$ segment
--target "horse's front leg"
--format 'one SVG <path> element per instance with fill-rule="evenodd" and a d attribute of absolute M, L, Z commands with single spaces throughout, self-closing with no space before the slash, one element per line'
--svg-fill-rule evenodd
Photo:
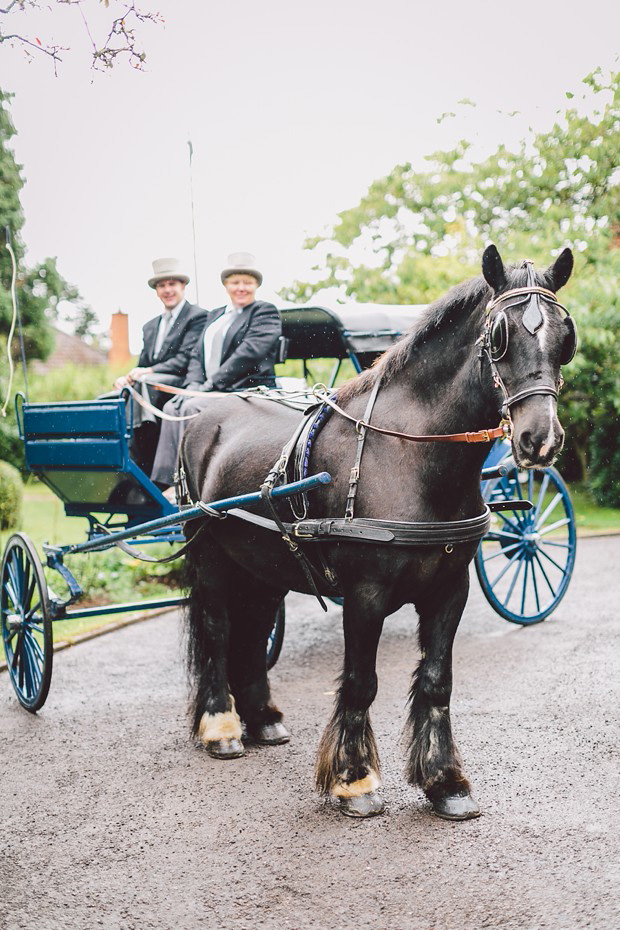
<path fill-rule="evenodd" d="M 290 735 L 282 721 L 283 715 L 272 701 L 267 673 L 267 644 L 277 613 L 285 593 L 238 569 L 235 575 L 229 598 L 230 639 L 229 654 L 229 681 L 239 715 L 245 725 L 247 738 L 260 744 L 271 745 L 281 744 L 289 741 Z"/>
<path fill-rule="evenodd" d="M 190 600 L 187 613 L 188 625 L 188 661 L 192 684 L 193 734 L 212 756 L 221 759 L 232 759 L 243 755 L 242 727 L 228 683 L 228 647 L 229 639 L 228 594 L 230 565 L 218 546 L 212 540 L 206 540 L 189 551 L 186 557 L 186 575 L 190 590 Z"/>
<path fill-rule="evenodd" d="M 469 571 L 465 570 L 448 585 L 440 585 L 427 599 L 415 604 L 419 614 L 419 636 L 422 658 L 414 675 L 410 697 L 410 714 L 411 736 L 407 774 L 410 783 L 421 786 L 438 816 L 452 820 L 464 820 L 479 816 L 480 810 L 471 793 L 471 786 L 463 771 L 460 755 L 452 735 L 449 706 L 452 688 L 452 649 L 455 635 L 467 598 L 469 587 Z"/>
<path fill-rule="evenodd" d="M 366 817 L 381 813 L 385 806 L 377 791 L 381 787 L 378 751 L 370 721 L 369 710 L 377 692 L 376 658 L 377 648 L 383 625 L 384 613 L 376 602 L 376 591 L 365 591 L 359 586 L 354 593 L 345 595 L 343 612 L 345 647 L 344 667 L 341 677 L 333 715 L 323 734 L 319 747 L 316 769 L 316 784 L 319 792 L 339 799 L 341 813 L 355 817 Z"/>

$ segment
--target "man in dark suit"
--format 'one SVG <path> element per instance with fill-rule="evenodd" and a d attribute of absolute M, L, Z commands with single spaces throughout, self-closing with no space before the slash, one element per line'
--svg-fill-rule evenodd
<path fill-rule="evenodd" d="M 137 366 L 116 381 L 114 386 L 118 390 L 129 384 L 140 390 L 145 400 L 161 409 L 170 396 L 149 386 L 149 382 L 159 382 L 179 387 L 186 382 L 189 362 L 205 325 L 207 313 L 199 307 L 191 304 L 185 299 L 185 288 L 190 279 L 181 269 L 181 263 L 175 258 L 164 258 L 153 261 L 153 274 L 148 281 L 148 285 L 155 290 L 163 305 L 163 312 L 145 324 L 143 331 L 143 345 Z M 134 403 L 134 438 L 131 455 L 148 474 L 151 468 L 159 433 L 159 422 L 154 415 Z"/>
<path fill-rule="evenodd" d="M 256 269 L 254 256 L 247 253 L 233 253 L 220 276 L 230 300 L 227 305 L 209 312 L 205 329 L 198 341 L 188 367 L 185 388 L 201 392 L 204 396 L 174 398 L 164 406 L 164 412 L 175 417 L 174 421 L 164 420 L 152 473 L 153 480 L 167 488 L 172 485 L 180 441 L 188 421 L 179 419 L 201 412 L 209 402 L 209 392 L 233 391 L 259 386 L 275 386 L 275 366 L 282 328 L 279 313 L 273 304 L 255 300 L 255 292 L 262 282 L 262 273 Z"/>

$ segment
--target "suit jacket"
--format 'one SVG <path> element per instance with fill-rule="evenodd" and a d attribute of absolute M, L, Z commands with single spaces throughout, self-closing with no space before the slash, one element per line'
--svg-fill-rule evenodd
<path fill-rule="evenodd" d="M 275 386 L 275 364 L 278 351 L 278 341 L 282 331 L 280 315 L 273 304 L 262 301 L 255 301 L 236 316 L 226 332 L 222 346 L 222 360 L 220 366 L 211 379 L 216 390 L 229 391 L 260 385 Z M 206 379 L 203 336 L 201 336 L 190 361 L 185 384 L 202 385 Z M 208 313 L 206 329 L 226 311 L 224 306 Z"/>
<path fill-rule="evenodd" d="M 152 367 L 154 372 L 161 374 L 172 374 L 184 380 L 190 359 L 202 332 L 207 318 L 207 312 L 196 305 L 191 305 L 186 299 L 174 323 L 167 333 L 157 358 L 155 358 L 154 351 L 161 315 L 147 322 L 143 328 L 143 346 L 138 363 L 138 367 Z"/>

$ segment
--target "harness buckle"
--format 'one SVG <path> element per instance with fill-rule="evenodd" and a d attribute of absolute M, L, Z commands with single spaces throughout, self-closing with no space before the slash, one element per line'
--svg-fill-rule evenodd
<path fill-rule="evenodd" d="M 314 534 L 312 531 L 304 532 L 301 528 L 301 524 L 298 523 L 293 525 L 292 529 L 292 533 L 296 538 L 305 539 L 313 538 Z"/>

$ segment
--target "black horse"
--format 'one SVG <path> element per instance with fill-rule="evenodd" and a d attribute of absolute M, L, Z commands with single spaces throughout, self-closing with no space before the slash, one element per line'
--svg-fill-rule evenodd
<path fill-rule="evenodd" d="M 380 383 L 371 423 L 391 430 L 428 435 L 496 426 L 502 409 L 511 423 L 513 454 L 518 464 L 527 467 L 547 467 L 562 447 L 563 433 L 555 411 L 563 364 L 573 356 L 575 327 L 553 295 L 569 279 L 574 259 L 567 248 L 546 271 L 535 275 L 530 262 L 506 269 L 494 245 L 483 255 L 483 276 L 456 287 L 429 307 L 418 325 L 369 369 L 338 390 L 337 403 L 355 420 L 362 419 L 370 392 Z M 317 584 L 322 594 L 343 596 L 344 664 L 333 713 L 320 742 L 316 772 L 318 791 L 339 799 L 343 814 L 366 817 L 381 811 L 380 762 L 368 712 L 377 691 L 376 654 L 384 619 L 408 602 L 416 605 L 421 659 L 413 677 L 409 705 L 408 781 L 422 787 L 438 816 L 460 821 L 480 814 L 451 732 L 452 644 L 469 592 L 468 566 L 476 551 L 477 540 L 449 545 L 394 545 L 333 539 L 320 543 L 322 558 L 317 558 L 316 542 L 304 546 L 320 575 L 326 564 L 337 581 L 331 585 L 322 574 Z M 233 517 L 210 522 L 187 554 L 191 596 L 189 611 L 189 659 L 193 685 L 193 733 L 216 758 L 242 756 L 244 738 L 269 744 L 288 741 L 289 735 L 271 699 L 266 669 L 266 643 L 278 608 L 288 590 L 310 592 L 306 577 L 279 534 Z M 355 507 L 357 517 L 409 522 L 462 521 L 484 513 L 479 479 L 488 444 L 412 442 L 368 431 Z M 213 500 L 257 489 L 299 421 L 300 413 L 262 400 L 233 397 L 218 398 L 187 430 L 180 455 L 192 499 Z M 334 482 L 309 496 L 310 517 L 343 517 L 358 436 L 351 421 L 334 412 L 317 438 L 311 453 L 310 472 L 329 471 Z M 277 505 L 282 520 L 292 520 L 288 503 Z"/>

